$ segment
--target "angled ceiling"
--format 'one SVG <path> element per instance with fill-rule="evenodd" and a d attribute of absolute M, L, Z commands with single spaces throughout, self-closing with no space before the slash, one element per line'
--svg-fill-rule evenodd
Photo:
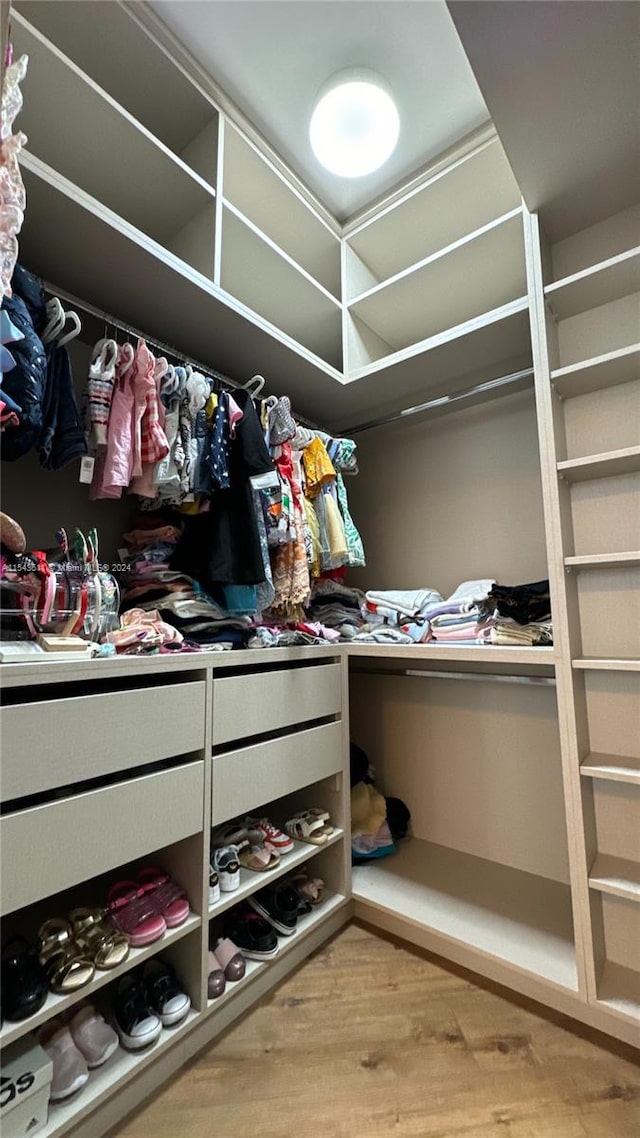
<path fill-rule="evenodd" d="M 640 4 L 635 0 L 521 0 L 509 3 L 498 0 L 449 0 L 448 6 L 529 210 L 538 211 L 550 240 L 557 241 L 640 201 Z"/>
<path fill-rule="evenodd" d="M 307 185 L 341 222 L 347 219 L 488 120 L 488 112 L 443 0 L 258 0 L 154 0 L 149 6 Z M 378 172 L 361 178 L 343 179 L 324 171 L 313 155 L 307 134 L 310 115 L 318 92 L 334 73 L 351 66 L 367 67 L 379 73 L 393 89 L 401 117 L 401 136 L 394 155 Z"/>

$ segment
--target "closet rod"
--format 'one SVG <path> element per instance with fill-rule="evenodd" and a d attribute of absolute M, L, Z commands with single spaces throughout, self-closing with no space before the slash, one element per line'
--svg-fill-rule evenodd
<path fill-rule="evenodd" d="M 533 379 L 534 373 L 532 367 L 514 373 L 481 383 L 453 394 L 439 397 L 418 405 L 407 408 L 395 413 L 359 424 L 348 428 L 348 432 L 350 436 L 438 408 L 449 407 L 475 396 L 485 394 L 498 389 L 516 384 L 528 379 Z"/>
<path fill-rule="evenodd" d="M 42 279 L 42 284 L 46 292 L 58 297 L 88 314 L 122 331 L 126 334 L 144 340 L 154 347 L 171 356 L 176 357 L 211 378 L 232 389 L 243 389 L 244 385 L 213 369 L 209 366 L 188 356 L 180 350 L 134 328 L 129 324 L 124 323 L 112 315 L 92 305 L 64 289 L 60 289 L 51 283 Z M 296 421 L 312 430 L 318 430 L 317 425 L 299 414 L 294 410 L 293 414 Z"/>
<path fill-rule="evenodd" d="M 479 682 L 497 682 L 521 684 L 531 684 L 539 686 L 555 686 L 556 682 L 555 677 L 505 674 L 485 672 L 465 672 L 405 669 L 396 671 L 358 668 L 354 668 L 353 671 L 368 675 L 405 676 L 428 679 L 467 680 Z"/>
<path fill-rule="evenodd" d="M 45 291 L 79 308 L 84 312 L 123 332 L 128 335 L 143 339 L 154 347 L 172 356 L 176 357 L 200 371 L 224 384 L 237 389 L 242 388 L 243 385 L 216 371 L 209 366 L 188 356 L 182 351 L 173 346 L 160 341 L 157 337 L 149 335 L 116 318 L 111 314 L 92 305 L 71 293 L 56 286 L 45 280 L 41 280 Z"/>

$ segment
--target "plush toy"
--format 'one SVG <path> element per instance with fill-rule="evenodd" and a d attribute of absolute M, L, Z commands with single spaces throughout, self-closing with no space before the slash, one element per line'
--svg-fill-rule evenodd
<path fill-rule="evenodd" d="M 364 782 L 359 782 L 351 790 L 351 827 L 352 837 L 356 838 L 363 834 L 375 834 L 386 820 L 387 815 L 385 798 L 371 784 Z"/>
<path fill-rule="evenodd" d="M 356 864 L 383 857 L 395 852 L 395 841 L 406 836 L 410 815 L 408 808 L 400 799 L 386 798 L 374 786 L 375 774 L 366 754 L 359 746 L 351 743 L 351 799 L 352 861 Z"/>

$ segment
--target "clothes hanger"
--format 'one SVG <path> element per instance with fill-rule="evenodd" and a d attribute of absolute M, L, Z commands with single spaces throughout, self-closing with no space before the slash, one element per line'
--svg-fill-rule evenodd
<path fill-rule="evenodd" d="M 64 327 L 66 317 L 60 300 L 56 297 L 53 297 L 47 302 L 45 310 L 48 318 L 48 321 L 40 337 L 43 344 L 46 344 L 56 339 L 62 331 Z"/>
<path fill-rule="evenodd" d="M 252 377 L 249 381 L 243 385 L 244 389 L 250 394 L 252 398 L 257 398 L 264 387 L 266 382 L 265 378 L 261 375 L 257 374 Z"/>
<path fill-rule="evenodd" d="M 65 319 L 65 323 L 70 320 L 73 324 L 72 330 L 60 338 L 57 338 L 57 346 L 61 347 L 70 342 L 77 337 L 82 329 L 82 324 L 78 314 L 74 311 L 69 311 L 64 314 Z"/>

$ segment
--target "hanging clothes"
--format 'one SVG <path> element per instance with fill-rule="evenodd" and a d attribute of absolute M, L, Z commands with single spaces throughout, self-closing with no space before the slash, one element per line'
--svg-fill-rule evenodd
<path fill-rule="evenodd" d="M 258 584 L 265 580 L 259 533 L 249 477 L 273 471 L 274 466 L 266 446 L 258 417 L 249 393 L 240 388 L 233 396 L 244 416 L 236 425 L 236 435 L 229 448 L 230 487 L 212 494 L 209 512 L 187 518 L 184 532 L 171 559 L 171 567 L 183 571 L 207 588 L 220 584 Z"/>

